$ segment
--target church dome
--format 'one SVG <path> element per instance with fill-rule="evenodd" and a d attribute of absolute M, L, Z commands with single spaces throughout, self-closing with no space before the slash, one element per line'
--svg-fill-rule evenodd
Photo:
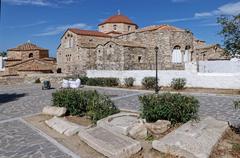
<path fill-rule="evenodd" d="M 122 23 L 126 24 L 135 25 L 137 27 L 138 27 L 137 24 L 136 24 L 126 16 L 119 14 L 117 15 L 115 15 L 110 17 L 103 22 L 98 25 L 99 26 L 109 23 Z"/>

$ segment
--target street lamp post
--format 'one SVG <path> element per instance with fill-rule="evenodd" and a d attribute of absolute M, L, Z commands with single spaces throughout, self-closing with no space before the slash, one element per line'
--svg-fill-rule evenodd
<path fill-rule="evenodd" d="M 159 49 L 156 45 L 155 49 L 155 53 L 156 57 L 155 56 L 156 60 L 156 80 L 155 83 L 156 81 L 155 85 L 156 83 L 155 88 L 155 92 L 157 95 L 159 91 L 158 82 L 158 51 Z"/>

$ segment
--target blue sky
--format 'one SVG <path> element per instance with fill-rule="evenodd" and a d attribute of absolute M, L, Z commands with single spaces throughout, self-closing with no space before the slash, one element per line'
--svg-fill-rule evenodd
<path fill-rule="evenodd" d="M 141 27 L 160 24 L 170 24 L 182 28 L 186 28 L 191 30 L 197 38 L 204 40 L 208 43 L 222 43 L 222 39 L 218 34 L 220 27 L 216 22 L 216 18 L 220 15 L 235 15 L 240 13 L 240 0 L 1 0 L 2 5 L 1 10 L 0 39 L 0 51 L 3 51 L 29 41 L 50 50 L 50 55 L 55 57 L 56 49 L 60 42 L 60 38 L 66 29 L 70 27 L 85 29 L 91 29 L 96 30 L 99 23 L 110 16 L 116 14 L 119 9 L 121 13 L 129 17 Z"/>

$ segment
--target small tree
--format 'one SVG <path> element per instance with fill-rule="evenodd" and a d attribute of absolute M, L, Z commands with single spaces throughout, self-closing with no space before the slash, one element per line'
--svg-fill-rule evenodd
<path fill-rule="evenodd" d="M 222 26 L 222 29 L 220 33 L 224 38 L 224 43 L 226 54 L 231 56 L 234 57 L 238 55 L 240 55 L 240 14 L 238 14 L 238 15 L 230 17 L 228 16 L 223 16 L 219 17 L 217 22 Z"/>
<path fill-rule="evenodd" d="M 3 51 L 1 53 L 0 51 L 0 56 L 5 57 L 7 56 L 7 52 Z"/>

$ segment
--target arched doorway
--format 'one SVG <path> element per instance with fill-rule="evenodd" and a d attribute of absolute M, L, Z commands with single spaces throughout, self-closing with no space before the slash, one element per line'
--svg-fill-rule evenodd
<path fill-rule="evenodd" d="M 29 56 L 29 58 L 33 58 L 33 53 L 30 53 Z"/>
<path fill-rule="evenodd" d="M 178 45 L 177 45 L 173 48 L 172 55 L 172 63 L 176 64 L 181 63 L 182 63 L 182 58 L 181 47 Z"/>

